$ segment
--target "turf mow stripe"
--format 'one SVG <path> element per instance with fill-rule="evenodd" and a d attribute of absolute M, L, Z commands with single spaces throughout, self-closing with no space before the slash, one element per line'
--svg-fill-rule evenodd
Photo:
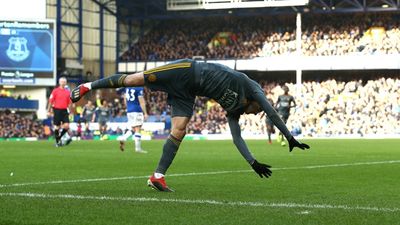
<path fill-rule="evenodd" d="M 162 198 L 129 197 L 94 196 L 79 195 L 65 194 L 54 194 L 32 193 L 0 193 L 0 197 L 23 197 L 27 198 L 50 199 L 61 199 L 84 200 L 109 201 L 117 201 L 140 202 L 155 202 L 187 204 L 202 205 L 232 206 L 253 207 L 278 208 L 292 208 L 315 209 L 335 209 L 351 211 L 365 211 L 386 212 L 393 213 L 400 212 L 400 208 L 385 208 L 381 207 L 361 206 L 336 205 L 328 204 L 312 204 L 290 203 L 285 203 L 279 202 L 275 203 L 271 202 L 257 202 L 235 201 L 202 200 L 198 199 L 184 199 Z"/>
<path fill-rule="evenodd" d="M 75 183 L 95 182 L 110 181 L 120 180 L 141 179 L 146 179 L 150 176 L 143 175 L 145 176 L 129 176 L 119 177 L 97 178 L 84 179 L 66 180 L 62 180 L 48 181 L 38 182 L 24 183 L 6 184 L 0 185 L 0 188 L 26 186 L 43 185 L 52 184 Z M 339 164 L 317 165 L 304 166 L 300 167 L 292 167 L 272 168 L 273 171 L 284 170 L 307 169 L 314 169 L 325 168 L 340 167 L 357 166 L 368 165 L 391 164 L 400 163 L 400 160 L 393 160 L 389 161 L 362 162 Z M 241 173 L 253 172 L 253 170 L 237 170 L 233 171 L 222 171 L 200 172 L 187 173 L 175 174 L 169 174 L 168 177 L 176 177 L 191 176 L 214 175 L 224 174 Z"/>

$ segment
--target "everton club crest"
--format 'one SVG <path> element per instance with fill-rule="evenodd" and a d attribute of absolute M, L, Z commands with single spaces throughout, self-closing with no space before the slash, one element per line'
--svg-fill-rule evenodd
<path fill-rule="evenodd" d="M 27 39 L 23 37 L 12 37 L 8 39 L 9 45 L 9 46 L 7 50 L 7 55 L 10 59 L 14 61 L 19 62 L 24 60 L 29 56 L 30 52 L 27 47 Z"/>

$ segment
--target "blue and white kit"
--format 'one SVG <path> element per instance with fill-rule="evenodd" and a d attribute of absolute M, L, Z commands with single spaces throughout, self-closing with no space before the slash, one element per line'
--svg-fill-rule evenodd
<path fill-rule="evenodd" d="M 127 114 L 128 122 L 129 126 L 134 127 L 143 125 L 144 119 L 143 111 L 140 105 L 139 98 L 139 97 L 143 97 L 144 88 L 142 87 L 128 87 L 126 88 L 125 89 L 125 96 L 126 100 Z"/>

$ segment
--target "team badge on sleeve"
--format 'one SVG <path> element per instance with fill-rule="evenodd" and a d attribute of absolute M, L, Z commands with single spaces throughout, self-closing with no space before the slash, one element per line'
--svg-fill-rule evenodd
<path fill-rule="evenodd" d="M 151 73 L 148 77 L 148 81 L 151 82 L 155 82 L 157 78 L 156 75 L 152 74 Z"/>

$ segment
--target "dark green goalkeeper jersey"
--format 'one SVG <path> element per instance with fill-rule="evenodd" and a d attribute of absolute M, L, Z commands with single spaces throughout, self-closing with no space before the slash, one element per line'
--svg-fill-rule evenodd
<path fill-rule="evenodd" d="M 175 61 L 169 64 L 152 69 L 144 71 L 145 86 L 157 91 L 163 91 L 168 93 L 168 102 L 172 109 L 172 117 L 191 117 L 193 113 L 194 100 L 196 96 L 205 96 L 216 100 L 227 112 L 228 121 L 234 142 L 243 157 L 251 164 L 255 160 L 241 136 L 241 129 L 239 123 L 239 116 L 244 113 L 246 107 L 250 101 L 256 101 L 278 129 L 283 133 L 288 140 L 293 137 L 273 107 L 267 100 L 263 90 L 258 83 L 252 80 L 246 75 L 223 65 L 211 63 L 197 62 L 193 60 L 185 59 Z"/>
<path fill-rule="evenodd" d="M 277 114 L 275 110 L 267 100 L 263 90 L 258 83 L 252 80 L 245 74 L 234 70 L 224 65 L 213 63 L 198 62 L 188 59 L 178 60 L 166 65 L 149 70 L 144 71 L 145 85 L 153 90 L 168 92 L 168 102 L 172 108 L 172 117 L 178 116 L 191 117 L 193 113 L 193 109 L 195 96 L 205 96 L 216 100 L 227 112 L 227 117 L 236 120 L 244 113 L 245 107 L 250 101 L 257 101 L 261 107 L 278 129 L 290 140 L 291 135 L 285 125 Z"/>
<path fill-rule="evenodd" d="M 205 63 L 198 63 L 196 66 L 200 67 L 200 74 L 195 75 L 199 80 L 196 92 L 197 95 L 204 96 L 211 98 L 218 102 L 228 113 L 228 115 L 240 116 L 244 112 L 244 108 L 248 102 L 254 100 L 253 92 L 258 92 L 263 93 L 263 91 L 258 84 L 243 73 L 234 70 L 228 67 L 219 64 Z"/>
<path fill-rule="evenodd" d="M 172 108 L 172 116 L 190 116 L 192 115 L 195 96 L 205 96 L 216 100 L 228 113 L 228 115 L 233 115 L 240 116 L 244 111 L 244 107 L 249 101 L 254 100 L 253 92 L 257 92 L 263 95 L 263 91 L 260 86 L 246 75 L 223 65 L 211 63 L 197 62 L 193 60 L 186 59 L 182 60 L 178 60 L 164 66 L 145 71 L 145 83 L 151 90 L 163 91 L 168 93 L 168 101 Z"/>

